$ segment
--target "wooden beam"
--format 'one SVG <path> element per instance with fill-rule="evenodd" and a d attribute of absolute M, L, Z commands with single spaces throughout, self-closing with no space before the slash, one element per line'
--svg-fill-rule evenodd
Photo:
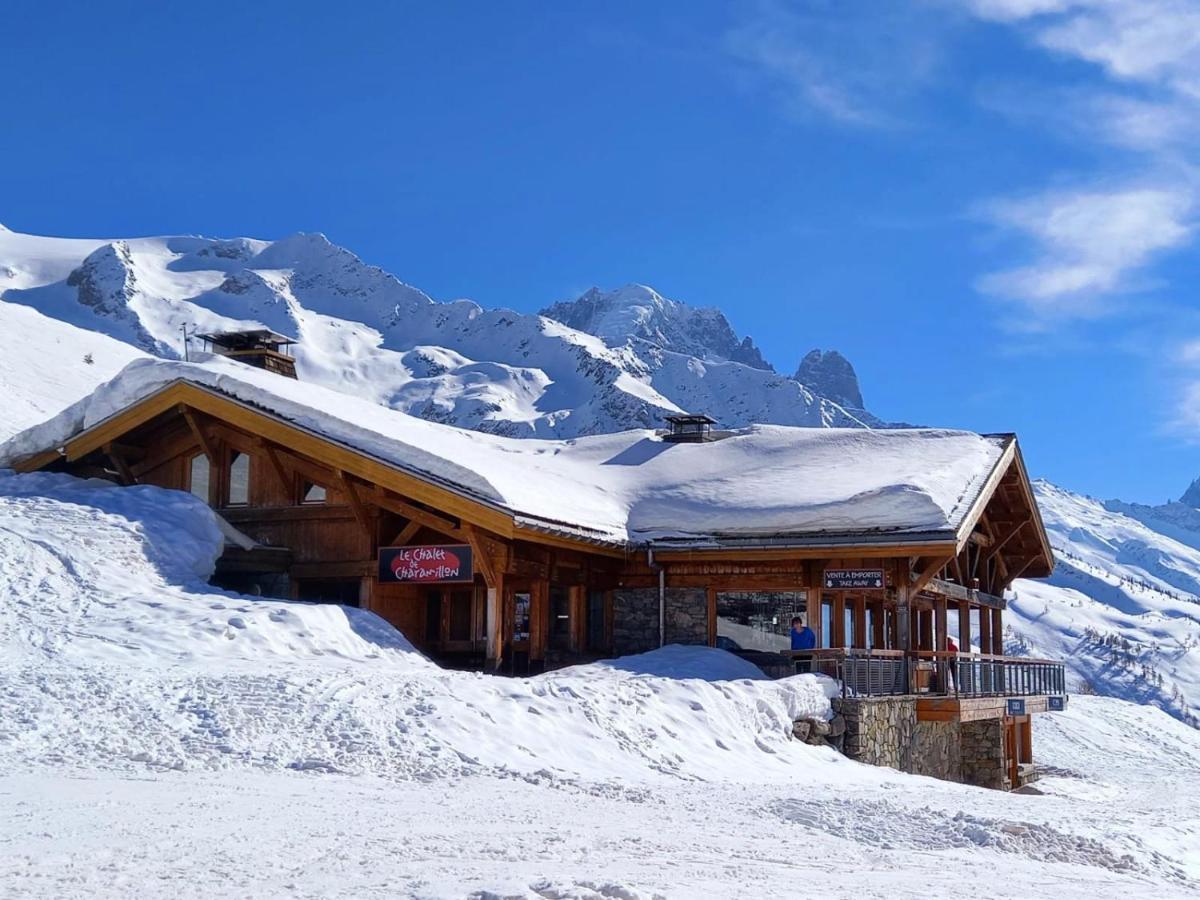
<path fill-rule="evenodd" d="M 398 547 L 407 545 L 410 541 L 423 526 L 420 522 L 413 521 L 409 521 L 390 543 L 387 544 L 388 547 Z"/>
<path fill-rule="evenodd" d="M 1005 546 L 1023 530 L 1028 525 L 1032 523 L 1032 518 L 1025 518 L 1019 522 L 1005 534 L 1006 535 L 994 544 L 988 554 L 987 558 L 989 561 L 1003 550 Z"/>
<path fill-rule="evenodd" d="M 374 538 L 374 530 L 372 520 L 365 506 L 353 481 L 347 473 L 339 470 L 337 474 L 340 488 L 346 495 L 357 520 L 360 526 L 369 538 Z"/>
<path fill-rule="evenodd" d="M 500 581 L 500 575 L 495 565 L 485 538 L 470 524 L 464 526 L 463 531 L 465 538 L 472 548 L 476 566 L 483 577 L 488 587 L 496 587 Z"/>
<path fill-rule="evenodd" d="M 132 485 L 137 483 L 137 480 L 119 449 L 120 445 L 113 443 L 109 443 L 104 446 L 104 451 L 106 455 L 111 461 L 119 475 L 125 485 Z"/>
<path fill-rule="evenodd" d="M 215 468 L 220 464 L 215 451 L 201 427 L 193 411 L 185 405 L 180 405 L 180 411 L 193 435 L 209 462 L 211 467 Z"/>
<path fill-rule="evenodd" d="M 12 467 L 16 472 L 22 474 L 37 471 L 55 462 L 64 455 L 57 449 L 50 449 L 23 458 L 15 462 Z"/>
<path fill-rule="evenodd" d="M 435 531 L 465 542 L 468 540 L 466 531 L 456 522 L 432 511 L 423 509 L 376 486 L 366 492 L 371 502 L 382 508 L 400 515 L 412 521 L 416 521 Z"/>
<path fill-rule="evenodd" d="M 909 590 L 910 596 L 916 596 L 935 576 L 940 571 L 954 559 L 953 555 L 930 558 L 923 570 L 911 572 Z"/>
<path fill-rule="evenodd" d="M 1003 608 L 1007 602 L 1001 597 L 984 592 L 967 588 L 955 583 L 933 578 L 926 585 L 924 590 L 959 601 L 964 601 L 992 608 Z"/>
<path fill-rule="evenodd" d="M 293 494 L 294 486 L 272 444 L 264 439 L 259 438 L 258 443 L 269 461 L 278 479 L 285 496 L 295 501 Z"/>

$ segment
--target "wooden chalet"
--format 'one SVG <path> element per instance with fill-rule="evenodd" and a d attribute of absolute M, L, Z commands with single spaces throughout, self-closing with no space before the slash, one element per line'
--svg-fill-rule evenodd
<path fill-rule="evenodd" d="M 904 527 L 776 532 L 770 530 L 613 536 L 589 525 L 511 507 L 476 484 L 477 466 L 464 466 L 462 477 L 420 464 L 422 435 L 411 437 L 412 459 L 398 460 L 350 428 L 363 401 L 227 363 L 214 375 L 212 367 L 150 362 L 125 402 L 79 408 L 0 447 L 0 463 L 24 472 L 47 469 L 192 492 L 248 539 L 228 545 L 213 582 L 227 589 L 266 596 L 358 606 L 383 616 L 427 654 L 448 666 L 521 673 L 680 642 L 721 646 L 775 666 L 792 664 L 789 627 L 800 616 L 817 634 L 817 649 L 799 663 L 842 679 L 849 695 L 915 697 L 918 718 L 932 723 L 1005 716 L 1010 762 L 1028 754 L 1028 716 L 1065 692 L 1061 665 L 1004 656 L 1004 591 L 1016 578 L 1048 576 L 1054 562 L 1016 439 L 1011 434 L 979 438 L 989 455 L 979 473 L 966 481 L 952 527 Z M 717 451 L 723 441 L 708 441 L 710 421 L 676 425 L 704 430 L 699 444 L 674 446 L 646 434 L 628 436 L 629 466 L 660 452 L 702 454 Z M 317 396 L 343 410 L 338 429 L 303 405 Z M 395 428 L 448 429 L 371 406 Z M 952 629 L 958 636 L 959 653 L 947 651 Z M 846 466 L 872 464 L 847 457 Z"/>

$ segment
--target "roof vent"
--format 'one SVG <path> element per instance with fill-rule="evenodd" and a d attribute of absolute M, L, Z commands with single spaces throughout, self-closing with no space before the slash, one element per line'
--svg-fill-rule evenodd
<path fill-rule="evenodd" d="M 698 443 L 711 441 L 715 438 L 711 427 L 716 424 L 714 419 L 704 415 L 672 415 L 664 417 L 669 424 L 668 433 L 662 438 L 666 441 L 676 443 Z"/>
<path fill-rule="evenodd" d="M 204 343 L 205 351 L 236 360 L 245 364 L 293 379 L 297 378 L 294 358 L 290 354 L 289 348 L 296 343 L 292 339 L 265 329 L 211 333 L 197 335 Z"/>

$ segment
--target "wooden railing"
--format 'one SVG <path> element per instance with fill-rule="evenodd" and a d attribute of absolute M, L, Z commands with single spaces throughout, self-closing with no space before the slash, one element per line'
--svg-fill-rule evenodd
<path fill-rule="evenodd" d="M 812 672 L 826 675 L 841 682 L 844 695 L 878 696 L 914 693 L 971 697 L 994 696 L 1038 696 L 1066 694 L 1065 666 L 1061 663 L 1051 660 L 969 653 L 857 649 L 826 649 L 791 652 L 798 672 Z"/>

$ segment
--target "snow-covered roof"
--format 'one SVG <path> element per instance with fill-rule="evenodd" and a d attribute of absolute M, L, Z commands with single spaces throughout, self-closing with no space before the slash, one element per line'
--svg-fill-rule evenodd
<path fill-rule="evenodd" d="M 869 430 L 751 426 L 717 442 L 673 445 L 647 429 L 562 441 L 513 439 L 456 428 L 416 418 L 340 392 L 288 379 L 216 357 L 195 364 L 152 359 L 136 360 L 92 394 L 52 419 L 0 443 L 0 467 L 60 445 L 173 383 L 183 381 L 264 410 L 303 429 L 513 514 L 518 524 L 579 532 L 592 538 L 611 542 L 746 540 L 855 535 L 894 540 L 911 536 L 941 540 L 956 533 L 1002 456 L 1009 438 L 942 429 Z"/>

